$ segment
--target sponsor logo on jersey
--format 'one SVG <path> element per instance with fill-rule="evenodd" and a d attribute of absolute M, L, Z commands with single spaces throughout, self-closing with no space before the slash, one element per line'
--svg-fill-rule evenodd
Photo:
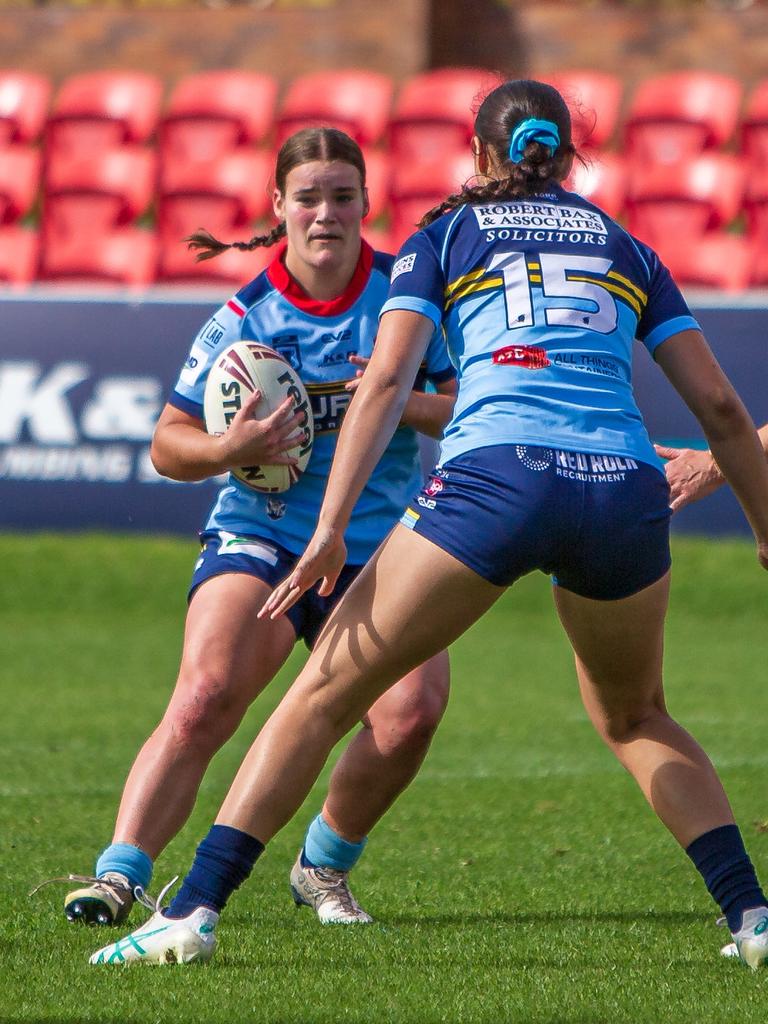
<path fill-rule="evenodd" d="M 444 488 L 443 480 L 436 476 L 431 476 L 429 482 L 424 488 L 424 493 L 430 497 L 434 497 L 442 492 Z"/>
<path fill-rule="evenodd" d="M 226 531 L 219 531 L 220 541 L 218 551 L 219 556 L 242 554 L 259 559 L 271 565 L 276 565 L 278 558 L 277 551 L 275 547 L 265 542 L 252 538 L 239 536 Z"/>
<path fill-rule="evenodd" d="M 180 380 L 187 385 L 191 387 L 195 384 L 206 364 L 206 356 L 202 349 L 195 343 L 192 348 L 181 372 L 180 376 Z"/>
<path fill-rule="evenodd" d="M 340 392 L 324 393 L 310 392 L 310 396 L 314 420 L 314 426 L 315 434 L 325 433 L 338 431 L 341 427 L 345 413 L 353 396 L 351 392 L 339 391 Z"/>
<path fill-rule="evenodd" d="M 272 338 L 270 344 L 273 349 L 286 360 L 293 369 L 298 372 L 302 369 L 302 364 L 301 353 L 298 335 L 293 334 L 289 335 L 279 335 Z"/>
<path fill-rule="evenodd" d="M 346 350 L 348 351 L 329 353 L 324 355 L 321 361 L 321 366 L 331 366 L 349 363 L 351 357 L 358 354 L 355 350 Z"/>
<path fill-rule="evenodd" d="M 208 347 L 215 348 L 220 342 L 224 335 L 225 329 L 223 325 L 213 316 L 203 327 L 198 336 L 199 340 Z"/>
<path fill-rule="evenodd" d="M 268 497 L 266 504 L 266 509 L 267 515 L 270 520 L 279 520 L 285 515 L 287 507 L 286 502 L 276 497 Z"/>
<path fill-rule="evenodd" d="M 398 258 L 393 265 L 390 280 L 392 282 L 402 274 L 411 272 L 414 266 L 417 254 L 411 253 Z"/>
<path fill-rule="evenodd" d="M 492 362 L 497 365 L 512 365 L 528 369 L 541 369 L 551 365 L 544 349 L 536 346 L 518 345 L 513 345 L 494 351 L 492 358 Z"/>
<path fill-rule="evenodd" d="M 436 502 L 434 499 L 426 498 L 421 495 L 417 496 L 417 502 L 420 506 L 433 511 L 436 507 Z"/>
<path fill-rule="evenodd" d="M 536 202 L 513 202 L 490 205 L 470 206 L 481 229 L 519 228 L 526 229 L 540 229 L 571 232 L 590 232 L 603 235 L 607 233 L 606 225 L 599 213 L 582 208 L 555 204 Z"/>
<path fill-rule="evenodd" d="M 325 344 L 342 341 L 350 341 L 352 338 L 352 331 L 349 327 L 345 329 L 342 329 L 337 332 L 326 332 L 321 334 L 321 342 Z"/>

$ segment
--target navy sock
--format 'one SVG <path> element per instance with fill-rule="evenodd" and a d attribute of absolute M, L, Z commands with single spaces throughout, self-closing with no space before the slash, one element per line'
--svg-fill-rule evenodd
<path fill-rule="evenodd" d="M 730 931 L 734 934 L 741 928 L 743 911 L 766 904 L 766 899 L 756 877 L 755 871 L 744 846 L 740 831 L 736 825 L 725 825 L 711 830 L 696 839 L 687 847 L 686 851 L 703 878 L 708 890 L 726 917 Z"/>
<path fill-rule="evenodd" d="M 220 913 L 229 897 L 248 877 L 256 861 L 264 849 L 264 844 L 248 834 L 230 826 L 214 825 L 198 846 L 192 867 L 164 915 L 170 918 L 184 918 L 200 906 L 206 906 Z"/>

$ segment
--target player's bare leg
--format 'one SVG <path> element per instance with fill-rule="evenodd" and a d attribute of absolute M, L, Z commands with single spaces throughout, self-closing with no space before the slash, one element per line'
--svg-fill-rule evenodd
<path fill-rule="evenodd" d="M 449 662 L 447 652 L 443 651 L 411 671 L 383 694 L 364 718 L 363 726 L 349 744 L 333 770 L 327 798 L 320 814 L 310 824 L 303 847 L 291 871 L 291 890 L 296 902 L 313 908 L 323 923 L 349 924 L 370 922 L 372 918 L 357 902 L 349 888 L 348 874 L 361 855 L 369 833 L 419 770 L 447 703 L 449 684 Z"/>
<path fill-rule="evenodd" d="M 270 592 L 268 584 L 246 574 L 223 574 L 205 581 L 193 595 L 187 616 L 183 652 L 176 687 L 163 718 L 139 752 L 124 786 L 112 843 L 121 844 L 129 863 L 141 857 L 141 867 L 151 872 L 151 863 L 183 826 L 191 812 L 202 779 L 210 760 L 237 728 L 251 702 L 271 680 L 295 644 L 295 631 L 288 620 L 258 620 L 255 615 Z M 121 921 L 132 907 L 135 878 L 111 869 L 101 883 L 91 883 L 67 895 L 64 906 L 68 917 L 99 924 Z"/>
<path fill-rule="evenodd" d="M 330 616 L 305 667 L 250 749 L 216 820 L 268 841 L 293 816 L 313 784 L 334 744 L 346 733 L 394 682 L 442 650 L 479 618 L 503 594 L 503 588 L 490 584 L 446 552 L 402 526 L 398 525 Z"/>
<path fill-rule="evenodd" d="M 669 575 L 631 597 L 617 601 L 598 601 L 582 598 L 562 588 L 555 588 L 555 601 L 561 620 L 575 651 L 577 671 L 583 702 L 598 733 L 636 780 L 649 804 L 683 847 L 711 828 L 733 823 L 731 808 L 709 758 L 691 736 L 668 715 L 664 700 L 662 680 L 663 627 L 669 588 Z"/>
<path fill-rule="evenodd" d="M 574 647 L 577 671 L 584 705 L 600 735 L 634 777 L 651 807 L 687 852 L 726 917 L 734 940 L 722 953 L 737 956 L 754 969 L 768 961 L 768 909 L 721 783 L 708 757 L 692 737 L 669 716 L 665 705 L 662 682 L 663 623 L 668 597 L 669 575 L 633 596 L 620 601 L 592 601 L 557 587 L 555 601 L 562 621 Z"/>

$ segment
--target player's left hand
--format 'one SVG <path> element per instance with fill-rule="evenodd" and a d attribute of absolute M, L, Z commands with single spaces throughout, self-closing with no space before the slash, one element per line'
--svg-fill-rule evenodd
<path fill-rule="evenodd" d="M 275 588 L 258 613 L 258 618 L 276 619 L 297 602 L 301 596 L 315 584 L 318 580 L 322 581 L 317 593 L 323 597 L 331 595 L 339 575 L 346 562 L 347 551 L 342 536 L 335 532 L 318 527 L 292 573 Z"/>
<path fill-rule="evenodd" d="M 349 357 L 349 362 L 358 367 L 355 378 L 345 384 L 345 390 L 354 393 L 357 389 L 364 374 L 365 369 L 370 362 L 369 358 L 360 356 L 355 354 Z"/>
<path fill-rule="evenodd" d="M 666 460 L 665 471 L 670 488 L 670 509 L 675 512 L 686 505 L 702 498 L 716 490 L 723 482 L 723 478 L 710 452 L 702 450 L 673 448 L 657 445 L 653 445 L 658 456 Z"/>

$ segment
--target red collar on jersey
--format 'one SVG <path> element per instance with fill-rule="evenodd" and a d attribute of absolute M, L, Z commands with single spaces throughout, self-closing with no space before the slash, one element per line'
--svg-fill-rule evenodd
<path fill-rule="evenodd" d="M 330 317 L 339 315 L 345 312 L 355 303 L 362 293 L 369 280 L 374 260 L 374 251 L 366 241 L 361 239 L 360 255 L 354 272 L 344 292 L 330 301 L 323 301 L 312 299 L 286 268 L 284 261 L 287 245 L 284 244 L 266 270 L 269 281 L 286 299 L 303 312 L 320 317 Z"/>

